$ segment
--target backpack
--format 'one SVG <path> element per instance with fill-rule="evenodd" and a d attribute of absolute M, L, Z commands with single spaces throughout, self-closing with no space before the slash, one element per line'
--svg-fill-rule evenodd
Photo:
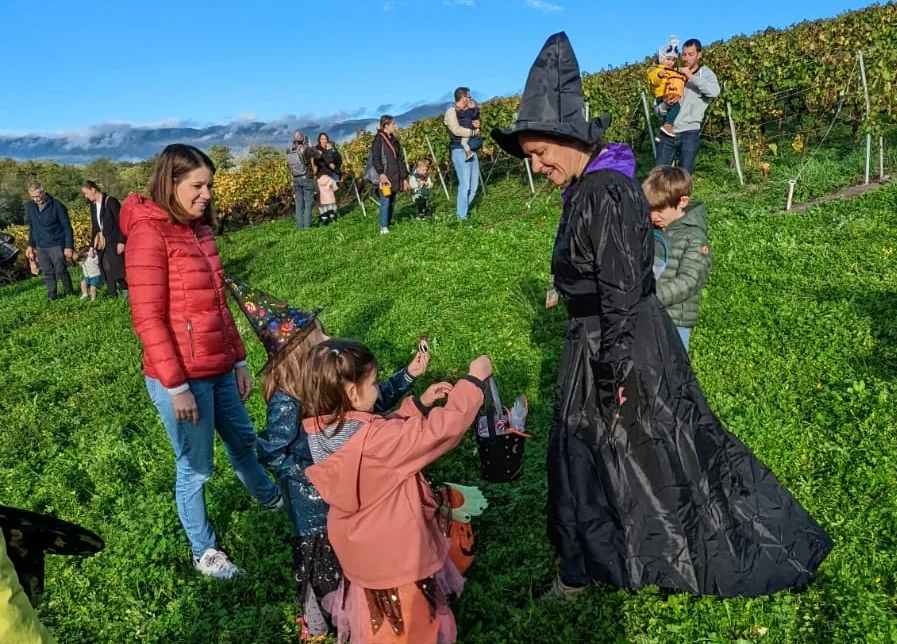
<path fill-rule="evenodd" d="M 371 153 L 368 158 L 364 172 L 364 179 L 376 186 L 380 186 L 380 181 L 379 174 L 376 170 L 373 164 L 373 144 L 372 146 Z M 386 146 L 388 145 L 395 155 L 396 151 L 391 144 L 384 136 L 385 145 L 381 146 L 381 157 L 384 169 L 387 169 L 387 161 Z M 375 136 L 381 136 L 380 132 Z M 397 160 L 398 162 L 397 153 L 396 155 Z"/>
<path fill-rule="evenodd" d="M 298 148 L 289 150 L 286 155 L 289 168 L 291 173 L 294 178 L 307 177 L 309 169 L 305 153 L 305 146 L 299 146 Z"/>

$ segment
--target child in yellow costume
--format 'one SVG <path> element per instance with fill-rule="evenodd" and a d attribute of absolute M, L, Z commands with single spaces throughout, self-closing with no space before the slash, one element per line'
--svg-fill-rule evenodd
<path fill-rule="evenodd" d="M 658 50 L 658 63 L 652 66 L 648 71 L 647 78 L 654 95 L 654 104 L 655 108 L 663 101 L 682 97 L 686 78 L 676 70 L 679 54 L 679 39 L 674 34 L 665 45 Z M 670 137 L 676 136 L 673 124 L 680 111 L 680 104 L 676 103 L 670 107 L 663 119 L 659 132 Z M 655 140 L 660 141 L 659 136 Z"/>

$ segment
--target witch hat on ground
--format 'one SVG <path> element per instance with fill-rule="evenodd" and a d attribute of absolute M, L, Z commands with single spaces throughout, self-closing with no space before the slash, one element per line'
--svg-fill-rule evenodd
<path fill-rule="evenodd" d="M 297 344 L 305 337 L 308 331 L 314 328 L 313 322 L 324 308 L 319 306 L 313 313 L 294 307 L 284 301 L 258 289 L 253 288 L 243 283 L 239 283 L 229 278 L 224 278 L 229 291 L 240 307 L 267 352 L 268 360 L 259 373 L 269 371 Z"/>
<path fill-rule="evenodd" d="M 532 66 L 520 102 L 516 124 L 504 130 L 493 129 L 490 136 L 504 151 L 520 159 L 525 156 L 518 140 L 518 134 L 525 132 L 539 132 L 582 142 L 590 146 L 598 144 L 611 121 L 610 115 L 606 114 L 587 122 L 583 114 L 583 95 L 580 70 L 575 54 L 565 32 L 559 32 L 549 37 Z"/>
<path fill-rule="evenodd" d="M 19 582 L 28 597 L 31 604 L 36 607 L 39 603 L 44 589 L 45 570 L 44 563 L 46 555 L 88 556 L 101 551 L 105 545 L 102 539 L 93 532 L 77 525 L 46 514 L 41 514 L 14 507 L 0 506 L 0 531 L 5 542 L 7 554 L 15 569 Z"/>

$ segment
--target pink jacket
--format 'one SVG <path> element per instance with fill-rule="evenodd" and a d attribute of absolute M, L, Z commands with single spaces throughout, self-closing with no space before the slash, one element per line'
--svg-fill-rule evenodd
<path fill-rule="evenodd" d="M 458 445 L 467 429 L 472 425 L 483 402 L 482 390 L 470 381 L 462 380 L 455 385 L 444 407 L 433 408 L 425 418 L 412 398 L 406 398 L 397 412 L 385 418 L 376 414 L 352 412 L 345 419 L 361 421 L 363 425 L 344 445 L 326 459 L 306 469 L 306 475 L 330 507 L 328 515 L 328 537 L 348 579 L 366 589 L 390 589 L 434 575 L 445 564 L 448 543 L 436 521 L 437 504 L 421 470 Z M 322 432 L 318 419 L 307 419 L 302 423 L 308 434 Z"/>

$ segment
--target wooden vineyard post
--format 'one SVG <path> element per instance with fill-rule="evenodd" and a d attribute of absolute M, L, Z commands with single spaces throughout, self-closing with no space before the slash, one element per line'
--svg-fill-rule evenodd
<path fill-rule="evenodd" d="M 733 148 L 733 152 L 737 174 L 741 185 L 744 186 L 744 178 L 741 167 L 739 149 L 737 135 L 734 121 L 732 115 L 731 103 L 727 100 L 726 106 Z"/>
<path fill-rule="evenodd" d="M 431 157 L 435 166 L 445 195 L 447 200 L 450 201 L 449 193 L 436 157 L 434 150 L 430 141 L 428 135 L 425 135 L 425 140 L 427 144 Z"/>
<path fill-rule="evenodd" d="M 648 101 L 645 92 L 641 91 L 640 97 L 642 103 L 651 145 L 653 158 L 656 162 L 657 156 L 657 152 L 655 139 Z"/>

